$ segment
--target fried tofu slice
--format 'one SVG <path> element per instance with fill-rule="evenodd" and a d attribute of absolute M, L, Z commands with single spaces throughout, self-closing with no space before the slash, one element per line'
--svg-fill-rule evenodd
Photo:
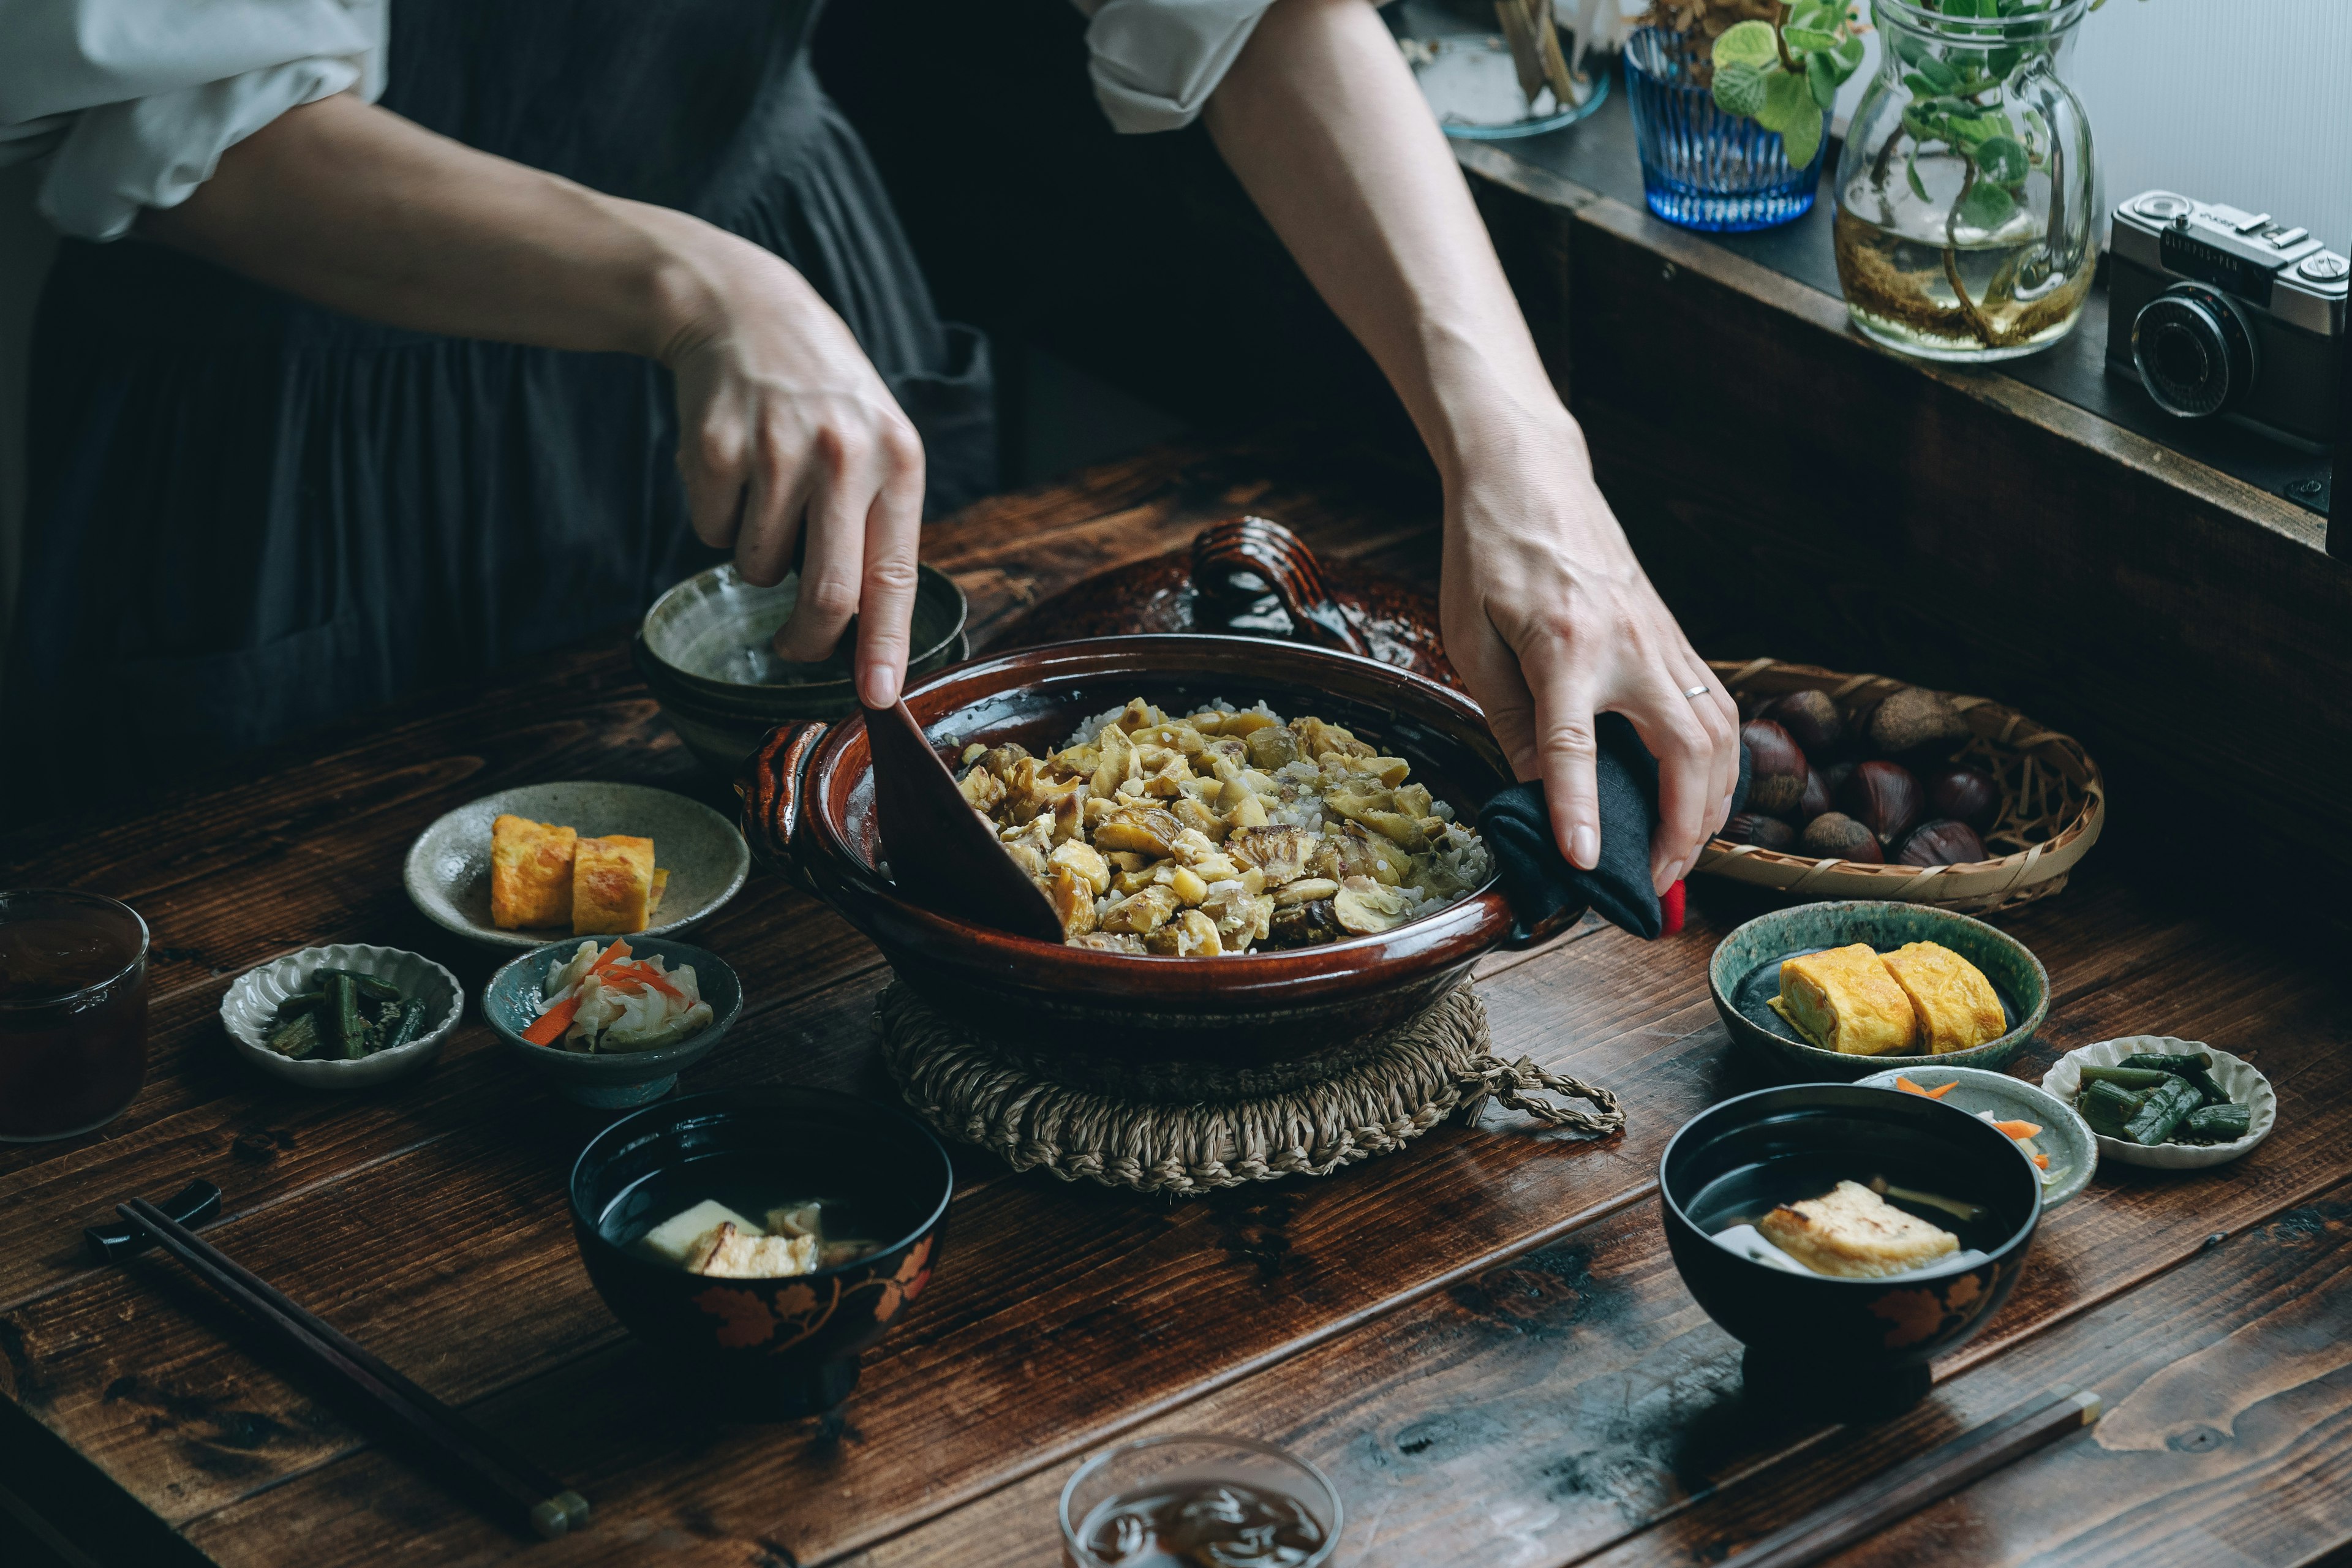
<path fill-rule="evenodd" d="M 656 867 L 653 872 L 648 899 L 646 913 L 648 921 L 658 919 L 661 904 L 670 875 L 668 869 Z"/>
<path fill-rule="evenodd" d="M 650 838 L 614 835 L 600 838 L 579 838 L 574 855 L 571 912 L 574 935 L 626 934 L 643 931 L 647 924 L 654 873 L 654 841 Z"/>
<path fill-rule="evenodd" d="M 1958 1250 L 1958 1237 L 1891 1205 L 1865 1185 L 1843 1180 L 1826 1196 L 1778 1206 L 1757 1223 L 1757 1229 L 1774 1245 L 1815 1272 L 1838 1278 L 1875 1279 L 1916 1269 Z"/>
<path fill-rule="evenodd" d="M 1864 942 L 1786 959 L 1780 969 L 1780 994 L 1768 1003 L 1811 1044 L 1844 1054 L 1873 1055 L 1908 1052 L 1917 1033 L 1911 1002 L 1875 951 Z"/>
<path fill-rule="evenodd" d="M 576 833 L 571 826 L 541 823 L 509 813 L 494 819 L 491 838 L 490 895 L 493 923 L 500 929 L 560 926 L 572 921 Z"/>
<path fill-rule="evenodd" d="M 1969 1048 L 1997 1039 L 2007 1031 L 2007 1021 L 1998 994 L 1983 973 L 1966 958 L 1937 942 L 1911 942 L 1884 956 L 1883 963 L 1909 999 L 1917 1021 L 1917 1049 L 1937 1054 Z"/>
<path fill-rule="evenodd" d="M 764 1236 L 742 1230 L 730 1223 L 723 1223 L 700 1240 L 697 1254 L 688 1263 L 689 1271 L 717 1278 L 754 1279 L 782 1278 L 809 1273 L 816 1267 L 817 1238 L 814 1236 Z"/>

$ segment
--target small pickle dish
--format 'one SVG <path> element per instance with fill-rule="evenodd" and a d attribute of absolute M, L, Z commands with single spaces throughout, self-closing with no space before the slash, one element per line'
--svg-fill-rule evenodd
<path fill-rule="evenodd" d="M 904 898 L 883 870 L 865 720 L 780 725 L 751 755 L 739 782 L 745 837 L 756 856 L 828 902 L 878 945 L 901 978 L 945 1018 L 1039 1051 L 1129 1059 L 1251 1063 L 1307 1055 L 1408 1018 L 1460 984 L 1475 958 L 1507 937 L 1513 918 L 1490 870 L 1454 900 L 1382 931 L 1300 947 L 1204 957 L 1108 951 L 1040 942 L 936 913 Z M 1369 658 L 1285 643 L 1228 636 L 1160 635 L 1082 640 L 1028 648 L 958 666 L 911 688 L 905 700 L 944 760 L 953 763 L 971 747 L 1017 743 L 1034 754 L 1062 747 L 1091 719 L 1140 700 L 1172 713 L 1262 703 L 1290 719 L 1318 718 L 1410 766 L 1412 778 L 1462 823 L 1474 822 L 1480 803 L 1511 780 L 1476 707 L 1440 683 Z"/>

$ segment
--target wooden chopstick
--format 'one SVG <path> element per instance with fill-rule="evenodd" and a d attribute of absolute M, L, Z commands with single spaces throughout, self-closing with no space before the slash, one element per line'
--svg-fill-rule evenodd
<path fill-rule="evenodd" d="M 117 1205 L 117 1212 L 146 1231 L 163 1247 L 268 1328 L 317 1370 L 333 1378 L 402 1430 L 445 1479 L 501 1522 L 551 1540 L 585 1527 L 591 1511 L 585 1498 L 521 1457 L 166 1215 L 143 1197 Z"/>
<path fill-rule="evenodd" d="M 2061 1388 L 2051 1390 L 1825 1504 L 1729 1559 L 1738 1568 L 1795 1568 L 1814 1563 L 1931 1504 L 2023 1456 L 2097 1421 L 2102 1411 L 2099 1394 Z"/>

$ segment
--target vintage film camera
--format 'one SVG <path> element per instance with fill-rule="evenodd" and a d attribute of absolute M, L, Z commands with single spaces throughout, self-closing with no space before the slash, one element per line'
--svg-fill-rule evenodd
<path fill-rule="evenodd" d="M 2108 370 L 2137 379 L 2159 406 L 2180 417 L 2222 416 L 2315 453 L 2325 451 L 2337 431 L 2337 376 L 2352 263 L 2301 227 L 2164 191 L 2148 191 L 2122 203 L 2115 210 L 2109 259 Z"/>

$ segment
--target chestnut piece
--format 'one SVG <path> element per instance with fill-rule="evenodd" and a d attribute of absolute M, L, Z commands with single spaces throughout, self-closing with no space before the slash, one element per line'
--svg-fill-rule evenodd
<path fill-rule="evenodd" d="M 1853 773 L 1856 764 L 1852 759 L 1832 761 L 1817 764 L 1814 770 L 1822 778 L 1826 788 L 1832 799 Z"/>
<path fill-rule="evenodd" d="M 1920 817 L 1922 797 L 1917 780 L 1901 765 L 1880 759 L 1860 763 L 1835 797 L 1840 809 L 1869 828 L 1884 845 L 1892 845 Z"/>
<path fill-rule="evenodd" d="M 1885 858 L 1879 841 L 1866 826 L 1843 813 L 1832 811 L 1816 817 L 1807 826 L 1800 839 L 1800 848 L 1808 855 L 1833 857 L 1864 863 L 1883 863 Z"/>
<path fill-rule="evenodd" d="M 2000 791 L 1996 782 L 1985 773 L 1970 767 L 1956 765 L 1928 774 L 1923 781 L 1928 808 L 1937 816 L 1962 822 L 1981 833 L 1994 822 L 2000 805 Z"/>
<path fill-rule="evenodd" d="M 1843 717 L 1830 697 L 1819 689 L 1805 689 L 1784 694 L 1764 706 L 1759 716 L 1780 723 L 1811 757 L 1823 756 L 1839 743 L 1846 731 Z"/>
<path fill-rule="evenodd" d="M 1951 750 L 1968 738 L 1969 731 L 1965 719 L 1949 700 L 1937 692 L 1918 687 L 1902 688 L 1886 698 L 1870 716 L 1866 731 L 1874 750 L 1884 757 Z"/>
<path fill-rule="evenodd" d="M 1970 863 L 1988 858 L 1986 849 L 1976 831 L 1963 822 L 1941 818 L 1922 823 L 1905 838 L 1897 858 L 1902 864 L 1922 867 Z"/>
<path fill-rule="evenodd" d="M 1782 725 L 1768 720 L 1755 720 L 1741 726 L 1740 736 L 1748 752 L 1752 772 L 1747 804 L 1748 810 L 1773 816 L 1787 814 L 1799 805 L 1809 767 L 1804 754 Z"/>
<path fill-rule="evenodd" d="M 1783 849 L 1795 841 L 1796 831 L 1790 824 L 1778 818 L 1751 812 L 1743 812 L 1730 816 L 1717 837 L 1735 844 L 1750 845 L 1768 849 Z"/>
<path fill-rule="evenodd" d="M 1809 769 L 1803 791 L 1794 816 L 1800 823 L 1808 822 L 1832 809 L 1831 787 L 1821 771 Z"/>

